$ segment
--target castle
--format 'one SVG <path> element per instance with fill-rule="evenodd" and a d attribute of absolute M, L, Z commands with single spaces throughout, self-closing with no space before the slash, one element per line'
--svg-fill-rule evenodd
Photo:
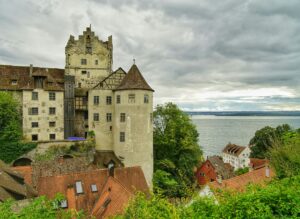
<path fill-rule="evenodd" d="M 96 151 L 113 151 L 125 166 L 141 166 L 143 170 L 148 183 L 151 184 L 153 169 L 153 90 L 144 79 L 137 66 L 133 64 L 127 74 L 121 67 L 113 72 L 113 45 L 111 36 L 105 41 L 100 40 L 89 27 L 76 39 L 71 35 L 65 48 L 65 69 L 45 68 L 31 66 L 20 66 L 0 65 L 0 90 L 11 92 L 21 104 L 23 136 L 30 141 L 47 142 L 56 142 L 73 137 L 86 138 L 90 131 L 95 132 Z"/>

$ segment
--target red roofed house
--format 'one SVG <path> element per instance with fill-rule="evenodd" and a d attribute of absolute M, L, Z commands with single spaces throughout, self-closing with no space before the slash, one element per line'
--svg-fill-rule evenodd
<path fill-rule="evenodd" d="M 200 185 L 204 185 L 210 182 L 215 181 L 216 181 L 218 177 L 223 179 L 227 179 L 233 177 L 234 175 L 233 169 L 229 164 L 225 164 L 220 157 L 216 156 L 210 156 L 212 157 L 208 157 L 206 161 L 197 169 L 196 175 L 198 182 Z"/>

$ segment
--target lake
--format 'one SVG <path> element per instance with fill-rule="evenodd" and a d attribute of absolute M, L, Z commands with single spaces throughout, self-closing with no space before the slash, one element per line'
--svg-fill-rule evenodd
<path fill-rule="evenodd" d="M 229 142 L 240 145 L 244 146 L 248 145 L 249 141 L 254 135 L 257 130 L 267 126 L 275 127 L 282 124 L 288 124 L 294 128 L 300 128 L 300 116 L 233 116 L 214 116 L 192 115 L 191 118 L 194 124 L 195 124 L 200 135 L 199 139 L 199 143 L 204 151 L 205 156 L 211 155 L 220 154 L 222 150 Z"/>

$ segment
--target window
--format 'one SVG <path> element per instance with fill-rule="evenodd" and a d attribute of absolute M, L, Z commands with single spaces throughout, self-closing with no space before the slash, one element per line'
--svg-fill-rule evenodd
<path fill-rule="evenodd" d="M 86 110 L 87 108 L 88 102 L 88 98 L 86 97 L 75 97 L 75 109 Z"/>
<path fill-rule="evenodd" d="M 33 108 L 29 108 L 29 115 L 38 115 L 38 108 L 36 107 L 31 107 Z"/>
<path fill-rule="evenodd" d="M 49 121 L 49 127 L 55 127 L 56 126 L 56 122 L 55 121 L 51 121 L 50 123 Z"/>
<path fill-rule="evenodd" d="M 49 110 L 49 114 L 51 115 L 55 115 L 56 113 L 56 108 L 54 107 L 50 107 Z"/>
<path fill-rule="evenodd" d="M 112 131 L 112 126 L 110 126 L 110 131 Z"/>
<path fill-rule="evenodd" d="M 97 186 L 96 184 L 92 184 L 91 187 L 91 191 L 93 192 L 97 192 L 98 191 Z"/>
<path fill-rule="evenodd" d="M 99 105 L 99 96 L 94 96 L 94 105 Z"/>
<path fill-rule="evenodd" d="M 32 122 L 31 125 L 32 128 L 36 128 L 40 126 L 39 125 L 38 122 Z"/>
<path fill-rule="evenodd" d="M 50 140 L 55 140 L 56 138 L 56 134 L 50 134 L 49 137 Z"/>
<path fill-rule="evenodd" d="M 63 208 L 68 208 L 68 204 L 67 200 L 61 200 L 60 203 L 60 207 Z"/>
<path fill-rule="evenodd" d="M 95 121 L 99 121 L 99 113 L 94 113 L 93 116 L 93 120 Z"/>
<path fill-rule="evenodd" d="M 87 59 L 81 59 L 81 65 L 86 65 L 87 63 Z"/>
<path fill-rule="evenodd" d="M 117 95 L 116 99 L 116 103 L 119 104 L 121 103 L 121 96 L 119 95 Z"/>
<path fill-rule="evenodd" d="M 81 83 L 78 83 L 78 88 L 81 88 Z"/>
<path fill-rule="evenodd" d="M 32 100 L 38 100 L 38 92 L 32 92 Z"/>
<path fill-rule="evenodd" d="M 95 65 L 98 65 L 98 60 L 95 60 Z"/>
<path fill-rule="evenodd" d="M 38 140 L 38 136 L 39 135 L 35 134 L 33 135 L 32 136 L 32 141 L 37 141 Z"/>
<path fill-rule="evenodd" d="M 144 96 L 144 103 L 149 103 L 149 97 L 146 93 Z"/>
<path fill-rule="evenodd" d="M 129 94 L 128 97 L 128 103 L 135 103 L 135 94 Z"/>
<path fill-rule="evenodd" d="M 120 142 L 125 142 L 125 132 L 120 132 Z"/>
<path fill-rule="evenodd" d="M 81 71 L 82 75 L 88 74 L 87 73 L 87 71 Z"/>
<path fill-rule="evenodd" d="M 126 118 L 126 114 L 125 113 L 121 113 L 120 116 L 120 122 L 125 122 Z"/>
<path fill-rule="evenodd" d="M 112 113 L 108 113 L 107 112 L 106 117 L 107 122 L 111 122 L 112 120 Z"/>
<path fill-rule="evenodd" d="M 75 185 L 76 189 L 76 194 L 82 194 L 83 193 L 83 189 L 82 182 L 80 181 L 76 181 Z"/>
<path fill-rule="evenodd" d="M 84 119 L 87 120 L 88 120 L 88 112 L 86 110 L 84 113 Z"/>
<path fill-rule="evenodd" d="M 92 47 L 90 46 L 86 46 L 86 53 L 92 53 Z"/>
<path fill-rule="evenodd" d="M 17 85 L 17 80 L 11 80 L 11 85 Z"/>
<path fill-rule="evenodd" d="M 56 96 L 55 92 L 50 92 L 49 95 L 49 100 L 55 100 L 56 98 Z"/>
<path fill-rule="evenodd" d="M 107 96 L 106 99 L 106 103 L 107 105 L 111 105 L 112 101 L 112 97 L 111 96 Z"/>

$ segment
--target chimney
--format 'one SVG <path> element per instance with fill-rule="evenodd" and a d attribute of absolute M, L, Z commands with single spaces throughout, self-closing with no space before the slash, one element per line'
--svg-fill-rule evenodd
<path fill-rule="evenodd" d="M 33 64 L 30 64 L 30 78 L 32 76 L 33 70 Z"/>
<path fill-rule="evenodd" d="M 222 183 L 222 176 L 220 175 L 218 175 L 216 179 L 216 181 L 219 182 L 217 183 L 221 185 Z"/>
<path fill-rule="evenodd" d="M 265 169 L 265 175 L 268 179 L 270 176 L 270 169 L 268 165 L 267 165 Z"/>
<path fill-rule="evenodd" d="M 114 177 L 114 170 L 115 166 L 113 162 L 110 162 L 108 165 L 109 176 Z"/>

